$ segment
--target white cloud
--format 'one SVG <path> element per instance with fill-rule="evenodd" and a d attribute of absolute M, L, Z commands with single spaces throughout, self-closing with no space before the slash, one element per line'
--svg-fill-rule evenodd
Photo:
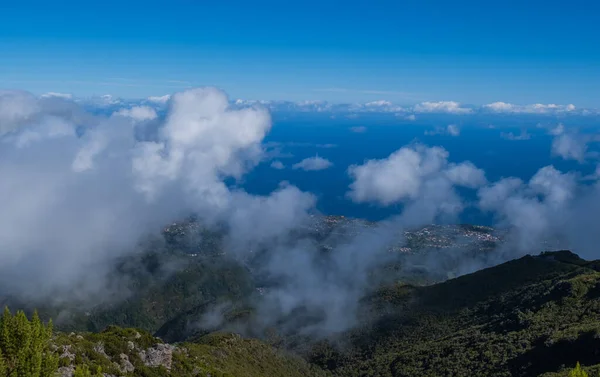
<path fill-rule="evenodd" d="M 515 109 L 515 105 L 509 104 L 511 103 L 499 102 L 496 102 L 482 106 L 485 108 L 495 112 L 511 112 Z"/>
<path fill-rule="evenodd" d="M 511 228 L 511 238 L 507 248 L 509 253 L 519 253 L 536 251 L 543 247 L 544 242 L 564 236 L 568 238 L 574 234 L 564 226 L 570 222 L 581 220 L 572 218 L 570 213 L 577 188 L 575 175 L 562 173 L 550 165 L 542 168 L 526 183 L 516 178 L 506 178 L 480 189 L 478 193 L 480 209 L 494 213 L 498 221 L 498 226 Z"/>
<path fill-rule="evenodd" d="M 473 112 L 473 110 L 469 108 L 464 108 L 460 106 L 460 103 L 452 101 L 442 101 L 438 102 L 423 102 L 414 106 L 414 111 L 418 113 L 439 113 L 462 114 L 468 114 Z"/>
<path fill-rule="evenodd" d="M 327 105 L 327 103 L 326 101 L 318 100 L 303 100 L 305 101 L 301 101 L 297 102 L 297 105 L 302 106 L 316 106 Z"/>
<path fill-rule="evenodd" d="M 583 162 L 585 158 L 587 150 L 587 138 L 581 135 L 573 134 L 560 134 L 555 137 L 552 143 L 552 154 L 560 157 L 566 160 L 575 160 L 581 162 Z"/>
<path fill-rule="evenodd" d="M 571 104 L 566 105 L 548 104 L 542 104 L 518 105 L 502 102 L 495 102 L 483 106 L 483 110 L 484 109 L 494 112 L 503 113 L 520 113 L 543 114 L 555 112 L 571 112 L 576 110 L 575 106 Z"/>
<path fill-rule="evenodd" d="M 461 206 L 453 189 L 453 185 L 475 188 L 486 182 L 484 173 L 469 162 L 458 164 L 449 164 L 448 159 L 448 152 L 440 147 L 428 147 L 421 145 L 415 145 L 402 148 L 391 154 L 388 158 L 380 160 L 370 160 L 361 165 L 353 165 L 347 170 L 353 180 L 348 195 L 354 202 L 374 202 L 386 206 L 401 202 L 414 201 L 427 197 L 435 199 L 438 206 L 442 206 L 446 203 L 454 203 L 450 207 L 455 211 Z"/>
<path fill-rule="evenodd" d="M 487 210 L 493 210 L 508 198 L 518 189 L 523 185 L 522 179 L 514 178 L 505 178 L 496 182 L 489 186 L 481 188 L 478 193 L 479 197 L 479 204 L 482 209 Z"/>
<path fill-rule="evenodd" d="M 460 128 L 456 125 L 452 124 L 447 126 L 447 133 L 452 136 L 459 136 L 460 134 Z"/>
<path fill-rule="evenodd" d="M 388 158 L 381 160 L 370 160 L 362 165 L 354 165 L 349 168 L 349 173 L 354 181 L 351 185 L 350 197 L 357 202 L 363 202 L 372 201 L 387 205 L 399 202 L 406 199 L 413 199 L 419 194 L 423 177 L 439 172 L 446 160 L 448 155 L 444 149 L 438 147 L 428 148 L 419 145 L 414 148 L 404 147 L 391 154 Z"/>
<path fill-rule="evenodd" d="M 305 225 L 309 220 L 309 211 L 316 205 L 316 199 L 312 194 L 301 191 L 297 188 L 286 183 L 282 183 L 279 188 L 268 196 L 254 196 L 241 192 L 233 192 L 231 203 L 227 217 L 230 231 L 228 239 L 228 249 L 236 253 L 247 253 L 248 249 L 262 246 L 267 247 L 288 236 L 290 231 L 294 230 L 300 225 Z"/>
<path fill-rule="evenodd" d="M 113 115 L 128 117 L 136 121 L 143 121 L 156 119 L 158 117 L 156 111 L 150 107 L 146 106 L 137 106 L 127 109 L 122 109 L 117 111 Z"/>
<path fill-rule="evenodd" d="M 357 117 L 362 113 L 391 113 L 411 121 L 412 116 L 411 112 L 418 113 L 474 114 L 481 112 L 487 112 L 509 114 L 559 114 L 563 115 L 574 114 L 598 114 L 596 110 L 578 109 L 574 105 L 542 104 L 517 105 L 505 102 L 495 102 L 477 107 L 471 106 L 464 106 L 455 101 L 428 101 L 420 103 L 412 107 L 403 107 L 386 100 L 380 100 L 361 103 L 331 103 L 320 100 L 310 100 L 294 102 L 283 100 L 257 100 L 237 99 L 230 104 L 238 108 L 259 106 L 274 112 L 315 112 L 336 114 Z M 115 107 L 121 105 L 149 105 L 155 107 L 165 108 L 171 98 L 170 94 L 159 96 L 150 96 L 143 100 L 129 100 L 117 98 L 110 95 L 88 98 L 76 98 L 69 94 L 50 92 L 40 96 L 44 98 L 54 98 L 71 99 L 77 102 L 99 107 Z"/>
<path fill-rule="evenodd" d="M 467 114 L 487 113 L 512 114 L 559 114 L 563 115 L 574 114 L 597 114 L 597 111 L 581 109 L 577 109 L 574 105 L 540 104 L 519 105 L 503 102 L 496 102 L 480 106 L 466 106 L 454 101 L 428 101 L 419 103 L 412 107 L 403 107 L 386 100 L 382 100 L 360 103 L 337 104 L 316 100 L 295 102 L 284 101 L 245 100 L 239 99 L 233 103 L 239 107 L 263 106 L 274 112 L 320 112 L 344 114 L 349 117 L 357 117 L 363 113 L 392 113 L 399 117 L 411 117 L 410 113 Z"/>
<path fill-rule="evenodd" d="M 293 169 L 299 169 L 307 171 L 317 171 L 327 169 L 334 165 L 332 162 L 319 156 L 314 157 L 306 158 L 292 166 Z"/>
<path fill-rule="evenodd" d="M 139 101 L 126 101 L 122 99 L 109 94 L 108 94 L 98 96 L 96 95 L 90 97 L 80 98 L 77 97 L 73 99 L 73 101 L 89 109 L 111 109 L 120 107 L 127 103 L 134 102 L 139 103 Z"/>
<path fill-rule="evenodd" d="M 165 186 L 183 179 L 182 184 L 210 206 L 217 208 L 227 203 L 227 188 L 220 178 L 225 177 L 240 178 L 245 171 L 259 161 L 262 150 L 259 144 L 271 126 L 269 114 L 265 110 L 248 108 L 235 111 L 228 111 L 228 100 L 223 92 L 212 88 L 201 88 L 178 93 L 171 98 L 171 107 L 164 126 L 161 130 L 161 141 L 141 143 L 133 160 L 133 171 L 138 180 L 138 189 L 152 197 Z"/>
<path fill-rule="evenodd" d="M 534 104 L 525 106 L 525 111 L 523 112 L 544 113 L 553 111 L 562 112 L 567 111 L 565 112 L 573 111 L 577 108 L 572 104 L 565 105 L 549 104 Z"/>
<path fill-rule="evenodd" d="M 172 95 L 166 94 L 168 95 L 158 96 L 151 96 L 147 98 L 148 101 L 159 104 L 165 104 L 170 100 L 171 96 Z"/>
<path fill-rule="evenodd" d="M 275 161 L 274 161 L 270 164 L 271 168 L 273 168 L 279 170 L 285 169 L 285 166 L 281 161 L 277 160 Z"/>
<path fill-rule="evenodd" d="M 59 117 L 49 115 L 58 109 L 45 109 L 43 114 L 39 114 L 30 122 L 23 123 L 16 133 L 2 139 L 3 143 L 0 160 L 0 173 L 4 178 L 0 183 L 0 242 L 3 251 L 0 255 L 0 280 L 6 290 L 32 295 L 36 298 L 84 298 L 89 294 L 102 294 L 110 282 L 104 279 L 108 261 L 128 250 L 134 250 L 138 236 L 157 225 L 154 221 L 167 220 L 169 216 L 158 208 L 145 205 L 127 184 L 131 176 L 131 164 L 121 158 L 107 159 L 84 174 L 72 170 L 72 164 L 86 140 L 78 138 L 75 132 L 77 124 L 69 116 Z M 43 109 L 45 105 L 40 101 L 31 105 L 36 109 Z"/>
<path fill-rule="evenodd" d="M 105 94 L 95 98 L 97 105 L 107 105 L 105 106 L 119 104 L 121 103 L 121 99 L 117 98 L 110 94 Z"/>
<path fill-rule="evenodd" d="M 27 92 L 19 91 L 0 91 L 0 137 L 11 134 L 8 138 L 23 145 L 38 139 L 43 135 L 54 136 L 64 132 L 66 121 L 94 126 L 97 122 L 94 116 L 85 112 L 74 102 L 61 97 L 54 96 L 36 97 Z M 33 129 L 31 125 L 37 125 Z"/>
<path fill-rule="evenodd" d="M 50 98 L 55 97 L 65 99 L 71 99 L 73 98 L 72 94 L 63 93 L 51 92 L 47 92 L 49 93 L 42 94 L 41 97 L 44 98 Z"/>
<path fill-rule="evenodd" d="M 548 133 L 551 135 L 556 136 L 558 136 L 564 133 L 565 131 L 564 125 L 561 123 L 558 124 L 558 125 L 550 129 L 549 129 Z"/>
<path fill-rule="evenodd" d="M 530 188 L 536 192 L 544 195 L 546 201 L 554 206 L 565 204 L 573 198 L 576 187 L 576 180 L 574 175 L 569 173 L 563 174 L 552 166 L 547 166 L 538 170 L 538 172 L 530 179 L 529 184 Z"/>
<path fill-rule="evenodd" d="M 108 140 L 104 134 L 96 131 L 92 131 L 86 136 L 89 136 L 87 144 L 78 151 L 73 161 L 72 166 L 73 171 L 77 172 L 81 172 L 92 169 L 94 166 L 94 160 L 97 155 L 104 151 L 108 144 Z"/>
<path fill-rule="evenodd" d="M 407 116 L 406 115 L 405 119 L 410 121 L 414 121 L 416 120 L 416 116 L 413 114 L 411 114 Z"/>
<path fill-rule="evenodd" d="M 35 130 L 29 129 L 25 129 L 12 136 L 5 137 L 4 142 L 14 142 L 14 145 L 19 148 L 25 148 L 33 144 L 42 140 L 74 135 L 75 131 L 70 123 L 59 117 L 47 116 L 37 120 L 37 126 Z"/>
<path fill-rule="evenodd" d="M 487 183 L 485 176 L 485 172 L 483 170 L 479 169 L 473 164 L 467 161 L 460 164 L 450 164 L 449 166 L 445 171 L 446 176 L 453 184 L 464 187 L 471 188 L 477 188 Z"/>
<path fill-rule="evenodd" d="M 363 126 L 355 126 L 350 128 L 350 131 L 356 133 L 363 133 L 367 131 L 367 127 Z"/>
<path fill-rule="evenodd" d="M 364 106 L 367 107 L 389 107 L 394 105 L 391 102 L 383 100 L 377 100 L 379 101 L 374 101 L 365 103 Z"/>
<path fill-rule="evenodd" d="M 0 91 L 0 136 L 15 130 L 24 123 L 33 119 L 39 112 L 40 108 L 35 97 L 29 93 L 16 91 Z"/>

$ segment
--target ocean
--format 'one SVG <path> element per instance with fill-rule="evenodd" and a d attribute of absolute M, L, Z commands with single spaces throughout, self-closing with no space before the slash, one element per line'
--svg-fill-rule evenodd
<path fill-rule="evenodd" d="M 583 175 L 590 174 L 595 170 L 595 163 L 589 162 L 581 164 L 574 161 L 565 161 L 551 154 L 552 137 L 543 126 L 555 124 L 560 120 L 531 117 L 492 117 L 424 116 L 412 121 L 389 114 L 362 114 L 359 118 L 314 114 L 275 114 L 273 128 L 265 140 L 265 145 L 273 158 L 261 163 L 236 184 L 253 194 L 267 194 L 276 189 L 281 181 L 288 181 L 302 190 L 311 192 L 318 197 L 317 208 L 322 214 L 361 218 L 376 221 L 401 213 L 402 205 L 383 207 L 377 205 L 352 203 L 346 196 L 351 180 L 347 173 L 348 167 L 353 164 L 360 164 L 369 159 L 381 159 L 405 145 L 417 142 L 430 146 L 441 146 L 449 152 L 449 161 L 457 163 L 468 160 L 486 172 L 487 179 L 492 182 L 505 177 L 517 177 L 527 181 L 541 167 L 552 165 L 562 171 L 577 171 Z M 460 217 L 458 222 L 485 225 L 492 225 L 494 220 L 490 215 L 482 213 L 475 208 L 476 193 L 471 190 L 460 190 L 468 206 Z M 334 165 L 328 169 L 319 171 L 304 171 L 290 168 L 294 163 L 316 155 L 332 161 Z M 445 133 L 427 134 L 445 129 L 449 124 L 455 124 L 460 130 L 460 135 L 454 136 Z M 278 171 L 270 166 L 272 160 L 280 160 L 286 167 Z M 364 128 L 364 132 L 352 132 L 358 127 Z"/>

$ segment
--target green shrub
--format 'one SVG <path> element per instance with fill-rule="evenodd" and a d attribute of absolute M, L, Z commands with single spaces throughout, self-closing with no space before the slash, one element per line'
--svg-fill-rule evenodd
<path fill-rule="evenodd" d="M 581 367 L 579 362 L 577 362 L 576 367 L 569 372 L 569 377 L 587 377 L 589 376 L 587 372 L 584 371 Z"/>
<path fill-rule="evenodd" d="M 50 348 L 50 340 L 52 336 L 52 322 L 44 325 L 35 311 L 30 321 L 22 310 L 13 315 L 7 307 L 0 319 L 0 371 L 0 375 L 11 377 L 49 377 L 53 376 L 58 367 L 58 356 Z"/>

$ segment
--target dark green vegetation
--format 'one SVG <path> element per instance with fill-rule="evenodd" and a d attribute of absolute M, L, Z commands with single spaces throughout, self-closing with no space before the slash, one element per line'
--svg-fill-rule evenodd
<path fill-rule="evenodd" d="M 247 272 L 244 268 L 239 265 L 222 260 L 218 261 L 193 257 L 186 257 L 181 256 L 172 258 L 181 264 L 181 268 L 168 275 L 155 280 L 148 276 L 135 283 L 135 293 L 124 300 L 112 305 L 103 306 L 95 308 L 85 320 L 85 330 L 92 331 L 99 331 L 109 325 L 128 326 L 134 326 L 152 332 L 157 331 L 163 324 L 176 318 L 181 314 L 212 304 L 219 300 L 238 300 L 254 292 L 254 286 Z"/>
<path fill-rule="evenodd" d="M 383 289 L 367 299 L 371 310 L 381 315 L 374 325 L 357 330 L 346 336 L 351 346 L 340 352 L 330 345 L 322 344 L 309 356 L 310 360 L 340 376 L 540 376 L 567 376 L 569 371 L 579 360 L 591 376 L 599 375 L 600 369 L 600 267 L 599 262 L 586 262 L 570 252 L 565 251 L 526 257 L 439 284 L 425 287 L 417 287 L 400 284 Z"/>

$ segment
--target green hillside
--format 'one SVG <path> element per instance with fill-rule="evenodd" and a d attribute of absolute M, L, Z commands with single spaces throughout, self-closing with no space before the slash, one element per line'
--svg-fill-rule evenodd
<path fill-rule="evenodd" d="M 535 257 L 529 256 L 429 287 L 417 287 L 399 285 L 383 289 L 369 299 L 373 311 L 381 314 L 380 319 L 372 326 L 357 330 L 348 335 L 351 345 L 348 351 L 336 352 L 334 348 L 321 344 L 310 356 L 310 360 L 330 369 L 337 376 L 535 376 L 572 367 L 579 361 L 586 367 L 600 363 L 600 275 L 597 262 L 585 262 L 572 253 L 564 251 Z"/>
<path fill-rule="evenodd" d="M 272 376 L 277 377 L 311 377 L 326 376 L 325 372 L 319 370 L 298 357 L 272 348 L 257 340 L 243 338 L 235 334 L 211 334 L 194 342 L 182 343 L 174 345 L 166 344 L 142 330 L 126 329 L 110 327 L 100 333 L 58 334 L 53 340 L 62 356 L 59 361 L 62 373 L 68 374 L 82 368 L 92 371 L 100 370 L 104 373 L 112 375 L 143 376 L 170 376 L 227 377 L 231 376 L 250 377 Z"/>
<path fill-rule="evenodd" d="M 35 377 L 72 376 L 76 377 L 123 376 L 157 377 L 166 376 L 228 377 L 232 376 L 249 377 L 324 377 L 328 374 L 298 357 L 281 350 L 277 350 L 257 340 L 243 338 L 235 334 L 210 334 L 195 341 L 177 344 L 168 344 L 142 330 L 112 326 L 98 333 L 52 333 L 52 324 L 44 325 L 35 314 L 30 321 L 21 310 L 14 316 L 6 309 L 0 318 L 0 377 Z"/>

